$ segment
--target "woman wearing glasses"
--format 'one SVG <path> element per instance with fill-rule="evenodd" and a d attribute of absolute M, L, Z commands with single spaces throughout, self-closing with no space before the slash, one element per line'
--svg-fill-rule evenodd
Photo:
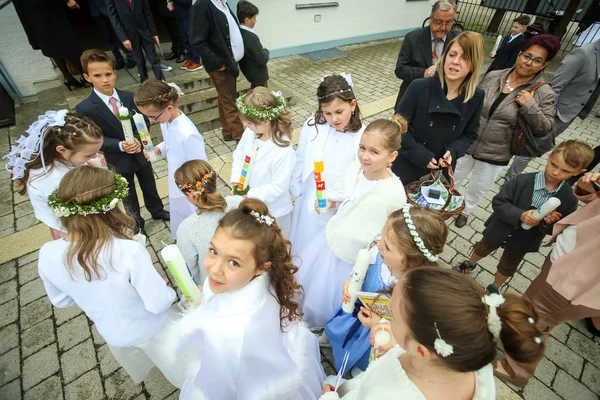
<path fill-rule="evenodd" d="M 504 167 L 508 165 L 512 157 L 511 150 L 511 140 L 516 127 L 518 117 L 522 116 L 536 136 L 545 136 L 553 131 L 556 97 L 550 85 L 540 86 L 532 95 L 528 90 L 539 82 L 544 82 L 542 72 L 546 66 L 556 55 L 561 45 L 557 36 L 541 34 L 529 38 L 525 43 L 513 68 L 489 72 L 478 86 L 485 91 L 485 97 L 479 130 L 479 137 L 468 149 L 465 156 L 458 161 L 455 173 L 455 184 L 459 189 L 469 172 L 474 171 L 465 193 L 466 206 L 462 214 L 455 221 L 456 227 L 462 227 L 467 223 L 469 214 L 479 202 L 486 192 L 490 190 L 496 178 Z"/>
<path fill-rule="evenodd" d="M 402 138 L 402 146 L 392 168 L 393 172 L 400 177 L 404 184 L 416 180 L 434 170 L 455 164 L 457 159 L 463 156 L 467 148 L 476 140 L 479 127 L 479 120 L 484 98 L 484 91 L 476 87 L 483 60 L 483 39 L 480 34 L 473 32 L 464 32 L 457 36 L 446 46 L 438 64 L 437 73 L 430 77 L 414 80 L 409 86 L 396 109 L 396 113 L 403 115 L 409 123 L 409 130 Z"/>

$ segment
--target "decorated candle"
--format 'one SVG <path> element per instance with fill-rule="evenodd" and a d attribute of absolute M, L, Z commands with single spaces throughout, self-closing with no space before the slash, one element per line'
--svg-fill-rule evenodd
<path fill-rule="evenodd" d="M 314 177 L 316 185 L 316 194 L 317 204 L 320 211 L 324 211 L 327 207 L 327 202 L 325 190 L 324 169 L 324 156 L 322 152 L 317 152 L 314 157 Z"/>
<path fill-rule="evenodd" d="M 249 188 L 249 184 L 250 176 L 252 170 L 252 166 L 256 155 L 257 150 L 253 146 L 249 153 L 245 155 L 241 173 L 238 183 L 237 188 L 237 193 L 245 194 Z"/>
<path fill-rule="evenodd" d="M 174 244 L 165 246 L 160 253 L 170 271 L 176 280 L 178 286 L 188 302 L 193 306 L 197 306 L 202 301 L 202 294 L 193 278 L 191 273 L 178 247 Z"/>
<path fill-rule="evenodd" d="M 369 359 L 369 362 L 375 361 L 377 359 L 381 357 L 384 353 L 377 349 L 381 346 L 387 345 L 391 341 L 391 337 L 388 331 L 383 328 L 376 332 L 374 339 L 373 345 Z"/>
<path fill-rule="evenodd" d="M 533 212 L 531 216 L 537 220 L 541 220 L 544 218 L 561 205 L 561 200 L 555 197 L 552 197 L 541 205 Z M 524 230 L 528 230 L 532 228 L 532 227 L 524 223 L 520 224 Z"/>
<path fill-rule="evenodd" d="M 156 161 L 156 156 L 154 152 L 154 146 L 143 116 L 137 112 L 133 117 L 134 122 L 143 147 L 150 159 L 150 161 Z"/>
<path fill-rule="evenodd" d="M 348 303 L 343 303 L 342 306 L 343 311 L 347 313 L 353 313 L 358 292 L 361 291 L 363 282 L 367 272 L 370 262 L 370 252 L 366 249 L 361 249 L 358 253 L 355 263 L 352 269 L 347 290 L 351 298 Z"/>
<path fill-rule="evenodd" d="M 134 142 L 134 135 L 130 119 L 131 119 L 129 110 L 125 107 L 119 107 L 119 119 L 121 122 L 125 138 L 125 141 L 130 142 Z"/>
<path fill-rule="evenodd" d="M 492 52 L 495 55 L 502 41 L 502 35 L 498 35 L 498 36 L 494 45 Z"/>

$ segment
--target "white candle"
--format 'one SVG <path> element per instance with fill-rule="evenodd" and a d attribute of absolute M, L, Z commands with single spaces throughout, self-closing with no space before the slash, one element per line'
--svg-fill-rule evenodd
<path fill-rule="evenodd" d="M 377 350 L 379 347 L 387 345 L 391 341 L 391 337 L 388 331 L 383 328 L 376 332 L 374 339 L 373 346 L 370 354 L 369 363 L 373 362 L 382 356 L 384 352 Z"/>
<path fill-rule="evenodd" d="M 102 158 L 100 157 L 96 157 L 89 160 L 88 160 L 87 164 L 94 167 L 101 168 L 107 168 L 107 166 L 103 165 Z"/>
<path fill-rule="evenodd" d="M 502 35 L 498 35 L 498 36 L 494 45 L 492 52 L 495 55 L 502 41 Z"/>
<path fill-rule="evenodd" d="M 366 249 L 361 249 L 358 253 L 355 264 L 352 270 L 348 286 L 348 292 L 350 295 L 350 302 L 341 304 L 343 311 L 347 313 L 352 313 L 354 309 L 357 297 L 357 293 L 362 289 L 362 285 L 370 263 L 370 252 Z"/>
<path fill-rule="evenodd" d="M 178 286 L 181 290 L 186 299 L 191 305 L 196 306 L 202 301 L 202 294 L 196 283 L 192 277 L 191 273 L 179 249 L 176 245 L 167 245 L 162 249 L 160 254 L 177 282 Z"/>
<path fill-rule="evenodd" d="M 143 147 L 147 154 L 149 155 L 150 161 L 155 161 L 157 158 L 154 152 L 154 146 L 143 116 L 143 115 L 137 113 L 133 115 L 133 120 L 134 122 Z"/>
<path fill-rule="evenodd" d="M 133 130 L 131 125 L 131 121 L 129 117 L 129 110 L 125 107 L 120 107 L 119 110 L 119 116 L 122 118 L 128 118 L 126 119 L 122 119 L 120 120 L 122 125 L 125 138 L 126 142 L 133 142 L 134 140 L 134 135 Z"/>
<path fill-rule="evenodd" d="M 532 213 L 532 217 L 538 220 L 540 220 L 544 218 L 561 205 L 561 200 L 555 197 L 552 197 L 539 207 Z M 528 230 L 532 228 L 532 227 L 523 223 L 521 225 L 523 229 Z"/>

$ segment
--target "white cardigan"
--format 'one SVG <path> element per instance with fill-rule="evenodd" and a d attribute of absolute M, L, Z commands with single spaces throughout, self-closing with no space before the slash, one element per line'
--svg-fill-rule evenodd
<path fill-rule="evenodd" d="M 296 156 L 288 136 L 284 136 L 283 139 L 289 141 L 290 145 L 286 147 L 280 147 L 271 139 L 264 142 L 256 154 L 250 174 L 249 189 L 247 196 L 251 198 L 258 198 L 266 203 L 272 216 L 276 218 L 284 216 L 290 213 L 293 207 L 290 192 L 290 180 L 293 169 L 296 163 Z M 249 154 L 256 139 L 256 133 L 246 128 L 240 141 L 233 154 L 231 176 L 230 182 L 238 184 L 241 173 L 245 155 Z"/>
<path fill-rule="evenodd" d="M 333 216 L 326 226 L 327 245 L 334 255 L 346 262 L 353 264 L 360 249 L 367 247 L 381 231 L 388 217 L 392 212 L 401 208 L 406 204 L 406 196 L 404 188 L 399 178 L 390 171 L 390 177 L 378 182 L 374 188 L 361 194 L 356 198 L 352 198 L 358 175 L 363 173 L 360 164 L 357 160 L 349 166 L 345 174 L 333 190 L 328 192 L 328 200 L 337 202 L 347 200 L 352 203 L 343 208 Z"/>

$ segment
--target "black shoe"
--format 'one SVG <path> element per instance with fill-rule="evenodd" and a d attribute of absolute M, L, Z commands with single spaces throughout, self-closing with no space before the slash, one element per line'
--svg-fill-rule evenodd
<path fill-rule="evenodd" d="M 120 70 L 124 68 L 125 67 L 125 63 L 123 59 L 118 59 L 115 65 L 115 70 Z"/>
<path fill-rule="evenodd" d="M 182 63 L 186 61 L 187 59 L 187 58 L 186 54 L 182 53 L 183 54 L 179 54 L 178 58 L 176 60 L 177 63 Z"/>
<path fill-rule="evenodd" d="M 223 141 L 227 142 L 237 140 L 235 139 L 231 136 L 223 136 Z"/>
<path fill-rule="evenodd" d="M 132 60 L 128 60 L 126 65 L 126 69 L 130 69 L 136 67 L 137 65 L 136 61 Z"/>
<path fill-rule="evenodd" d="M 589 332 L 596 336 L 600 336 L 600 330 L 597 328 L 595 326 L 592 320 L 592 318 L 585 318 L 585 322 L 588 330 Z"/>
<path fill-rule="evenodd" d="M 165 60 L 173 60 L 179 57 L 179 53 L 173 51 L 165 57 Z"/>
<path fill-rule="evenodd" d="M 168 211 L 164 210 L 161 211 L 151 216 L 155 220 L 171 221 L 170 220 L 170 214 Z"/>
<path fill-rule="evenodd" d="M 466 225 L 468 221 L 468 216 L 463 214 L 461 214 L 456 218 L 454 223 L 456 227 L 460 228 Z"/>
<path fill-rule="evenodd" d="M 477 266 L 477 264 L 474 265 L 470 264 L 468 260 L 460 264 L 460 265 L 452 267 L 452 270 L 459 272 L 463 274 L 469 274 L 473 271 L 474 271 Z"/>
<path fill-rule="evenodd" d="M 491 284 L 487 286 L 486 290 L 488 294 L 500 294 L 499 290 L 500 289 L 493 284 Z"/>

